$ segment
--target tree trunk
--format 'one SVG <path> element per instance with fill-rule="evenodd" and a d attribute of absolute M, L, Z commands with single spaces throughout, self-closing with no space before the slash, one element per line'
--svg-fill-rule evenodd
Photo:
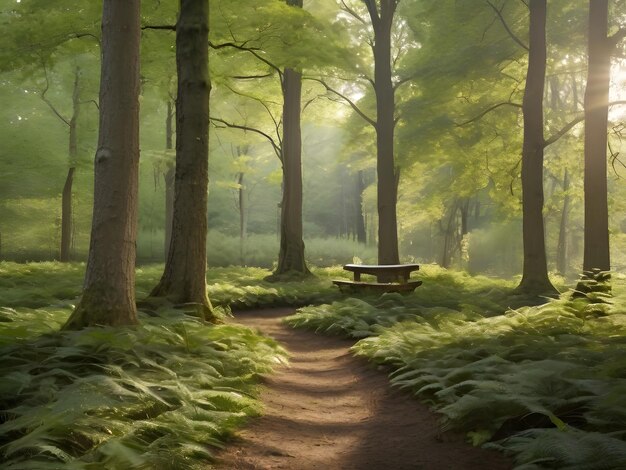
<path fill-rule="evenodd" d="M 365 243 L 367 242 L 365 221 L 363 211 L 363 192 L 365 188 L 363 171 L 359 170 L 356 176 L 355 212 L 357 241 L 360 243 Z"/>
<path fill-rule="evenodd" d="M 561 275 L 565 276 L 567 273 L 567 234 L 568 220 L 570 205 L 569 186 L 570 188 L 569 173 L 566 167 L 564 174 L 563 185 L 564 197 L 559 231 L 559 235 L 557 249 L 557 270 Z"/>
<path fill-rule="evenodd" d="M 173 219 L 174 194 L 175 176 L 175 164 L 168 165 L 166 171 L 164 174 L 165 196 L 165 229 L 164 252 L 164 256 L 166 259 L 170 248 Z M 173 149 L 173 128 L 172 124 L 174 115 L 172 103 L 169 99 L 167 105 L 166 128 L 166 149 L 169 150 Z"/>
<path fill-rule="evenodd" d="M 305 248 L 303 240 L 302 203 L 301 123 L 301 73 L 291 68 L 285 68 L 282 83 L 284 103 L 283 108 L 283 134 L 282 157 L 283 179 L 283 195 L 281 207 L 280 242 L 279 260 L 274 276 L 278 276 L 293 272 L 303 275 L 311 274 L 305 262 Z M 303 0 L 287 0 L 288 5 L 302 8 Z"/>
<path fill-rule="evenodd" d="M 399 264 L 399 259 L 396 207 L 397 199 L 396 170 L 394 160 L 394 145 L 395 109 L 391 67 L 391 31 L 396 2 L 392 0 L 380 0 L 381 7 L 378 15 L 375 0 L 366 0 L 374 29 L 375 38 L 373 48 L 375 67 L 375 88 L 377 108 L 376 126 L 377 142 L 377 200 L 379 220 L 378 237 L 378 263 L 383 265 L 388 264 Z"/>
<path fill-rule="evenodd" d="M 524 138 L 522 154 L 522 192 L 523 214 L 523 249 L 524 253 L 523 276 L 517 290 L 532 295 L 555 294 L 555 290 L 548 278 L 545 245 L 545 235 L 542 211 L 544 202 L 543 181 L 544 136 L 543 131 L 543 104 L 546 63 L 546 0 L 530 0 L 529 60 L 523 104 Z"/>
<path fill-rule="evenodd" d="M 594 0 L 589 2 L 588 63 L 588 75 L 585 96 L 585 128 L 584 151 L 585 160 L 584 175 L 584 250 L 583 271 L 589 271 L 594 268 L 606 271 L 610 269 L 607 190 L 607 145 L 608 103 L 610 76 L 610 48 L 607 36 L 608 8 L 608 0 Z"/>
<path fill-rule="evenodd" d="M 62 194 L 61 240 L 60 253 L 60 261 L 65 262 L 70 261 L 73 229 L 72 228 L 72 196 L 73 180 L 76 167 L 78 154 L 77 133 L 77 122 L 80 111 L 80 69 L 76 66 L 74 84 L 72 98 L 73 111 L 72 116 L 69 122 L 69 154 L 70 166 L 66 178 Z"/>
<path fill-rule="evenodd" d="M 284 71 L 283 84 L 284 105 L 283 110 L 283 150 L 282 155 L 283 177 L 283 195 L 281 208 L 280 246 L 278 267 L 274 275 L 281 275 L 290 272 L 294 272 L 306 275 L 310 273 L 306 265 L 304 251 L 302 215 L 302 191 L 300 115 L 301 111 L 301 73 L 287 67 Z M 297 1 L 289 0 L 288 4 L 297 5 Z"/>
<path fill-rule="evenodd" d="M 160 281 L 151 293 L 151 297 L 163 297 L 177 304 L 192 304 L 199 315 L 216 322 L 206 291 L 206 259 L 208 167 L 208 127 L 210 83 L 208 71 L 208 0 L 181 0 L 179 16 L 176 29 L 176 49 L 178 84 L 176 107 L 176 153 L 175 192 L 171 241 L 164 272 Z"/>
<path fill-rule="evenodd" d="M 246 196 L 244 184 L 245 182 L 245 174 L 243 171 L 238 173 L 237 177 L 238 191 L 238 204 L 240 224 L 240 262 L 242 266 L 246 265 L 245 261 L 246 249 L 247 227 L 247 217 Z"/>
<path fill-rule="evenodd" d="M 140 0 L 105 0 L 103 4 L 102 25 L 102 66 L 101 70 L 99 138 L 95 161 L 94 206 L 90 247 L 82 298 L 65 325 L 64 329 L 76 329 L 92 325 L 121 325 L 137 323 L 134 286 L 135 278 L 139 146 L 139 68 L 140 24 Z"/>

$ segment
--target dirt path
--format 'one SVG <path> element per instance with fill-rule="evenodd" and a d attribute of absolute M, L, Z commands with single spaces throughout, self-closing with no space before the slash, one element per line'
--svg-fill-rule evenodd
<path fill-rule="evenodd" d="M 293 311 L 287 308 L 237 313 L 235 321 L 260 330 L 283 344 L 291 354 L 290 366 L 281 368 L 267 380 L 261 397 L 265 407 L 265 415 L 253 420 L 219 456 L 219 469 L 253 469 L 396 470 L 413 469 L 436 470 L 490 470 L 511 469 L 511 463 L 501 455 L 472 447 L 465 443 L 462 436 L 440 433 L 438 418 L 406 393 L 390 388 L 385 373 L 350 355 L 348 349 L 354 342 L 289 328 L 281 324 L 280 319 Z"/>

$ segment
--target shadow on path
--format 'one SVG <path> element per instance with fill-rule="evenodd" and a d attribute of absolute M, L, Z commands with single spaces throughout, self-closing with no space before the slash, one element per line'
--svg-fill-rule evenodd
<path fill-rule="evenodd" d="M 281 342 L 291 354 L 290 366 L 281 367 L 265 380 L 261 398 L 265 406 L 264 415 L 252 421 L 218 456 L 217 469 L 223 469 L 362 470 L 403 470 L 413 469 L 436 470 L 501 470 L 512 468 L 511 462 L 500 454 L 473 447 L 465 443 L 463 436 L 448 433 L 441 434 L 437 416 L 408 394 L 390 387 L 386 374 L 348 352 L 354 341 L 293 329 L 281 323 L 281 318 L 291 313 L 293 309 L 272 309 L 237 313 L 235 321 L 259 330 Z"/>

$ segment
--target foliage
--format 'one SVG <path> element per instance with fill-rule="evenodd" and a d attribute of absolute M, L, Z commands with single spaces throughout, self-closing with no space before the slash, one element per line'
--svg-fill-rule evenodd
<path fill-rule="evenodd" d="M 54 320 L 56 313 L 52 315 L 49 327 L 44 324 L 49 321 L 33 322 L 37 319 L 46 319 L 49 311 L 61 310 L 70 308 L 80 294 L 85 265 L 81 263 L 64 263 L 52 262 L 19 264 L 10 262 L 0 262 L 0 289 L 3 293 L 2 306 L 6 308 L 17 308 L 19 314 L 14 319 L 13 326 L 22 325 L 26 335 L 32 327 L 42 332 L 59 327 Z M 231 267 L 229 268 L 212 268 L 207 271 L 208 294 L 213 304 L 221 307 L 238 309 L 293 305 L 298 306 L 333 300 L 340 297 L 338 290 L 330 283 L 332 278 L 341 277 L 346 275 L 341 268 L 313 268 L 315 276 L 303 282 L 269 283 L 263 280 L 272 273 L 269 269 L 246 267 Z M 138 300 L 146 298 L 162 273 L 163 264 L 154 264 L 138 267 L 136 273 L 136 288 Z"/>
<path fill-rule="evenodd" d="M 290 324 L 358 337 L 367 336 L 353 347 L 355 354 L 392 366 L 391 383 L 410 391 L 443 415 L 444 429 L 464 430 L 476 446 L 492 439 L 490 446 L 514 454 L 520 469 L 558 468 L 579 469 L 622 468 L 626 449 L 626 409 L 623 398 L 626 387 L 626 284 L 624 276 L 613 275 L 613 297 L 599 290 L 573 296 L 569 292 L 542 305 L 519 307 L 498 315 L 497 309 L 524 301 L 499 287 L 491 291 L 485 279 L 466 282 L 477 302 L 471 307 L 463 303 L 464 293 L 442 279 L 442 285 L 457 303 L 455 308 L 449 300 L 446 307 L 417 307 L 418 294 L 401 299 L 386 295 L 376 299 L 350 299 L 330 305 L 302 309 L 287 320 Z M 428 299 L 423 293 L 420 302 L 426 304 Z"/>
<path fill-rule="evenodd" d="M 41 326 L 30 331 L 31 337 L 25 339 L 19 335 L 9 338 L 14 320 L 30 327 L 38 324 L 39 317 L 3 308 L 0 326 L 5 344 L 0 347 L 0 368 L 3 372 L 1 396 L 0 453 L 4 468 L 78 468 L 91 469 L 154 468 L 173 469 L 194 468 L 194 462 L 210 459 L 214 448 L 247 416 L 258 412 L 254 384 L 257 377 L 285 358 L 285 352 L 272 341 L 261 337 L 246 328 L 229 325 L 209 327 L 174 310 L 164 310 L 150 316 L 142 313 L 141 326 L 134 328 L 90 328 L 76 332 L 51 332 L 65 321 L 70 309 L 38 310 L 37 314 L 44 313 L 50 331 L 40 336 Z"/>
<path fill-rule="evenodd" d="M 449 271 L 434 265 L 426 265 L 421 267 L 418 277 L 424 283 L 413 294 L 405 295 L 390 293 L 379 296 L 366 296 L 359 298 L 348 298 L 337 301 L 330 305 L 309 306 L 298 310 L 296 314 L 285 319 L 293 327 L 301 327 L 359 338 L 378 334 L 384 330 L 380 327 L 387 327 L 404 320 L 437 322 L 441 318 L 454 318 L 458 321 L 475 320 L 484 316 L 492 316 L 502 313 L 511 305 L 523 305 L 530 300 L 513 292 L 513 283 L 479 276 L 473 277 L 466 273 Z"/>

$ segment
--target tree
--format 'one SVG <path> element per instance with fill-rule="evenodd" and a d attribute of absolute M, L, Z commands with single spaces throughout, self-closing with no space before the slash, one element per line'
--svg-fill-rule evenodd
<path fill-rule="evenodd" d="M 399 170 L 396 166 L 394 156 L 394 132 L 396 124 L 395 107 L 395 93 L 398 86 L 407 80 L 401 79 L 394 83 L 393 78 L 392 65 L 398 62 L 400 56 L 392 57 L 392 31 L 394 24 L 394 17 L 400 0 L 362 0 L 366 7 L 374 37 L 366 39 L 372 48 L 374 64 L 374 77 L 368 79 L 374 90 L 376 101 L 376 119 L 371 118 L 345 95 L 335 90 L 320 80 L 327 90 L 341 97 L 368 123 L 376 130 L 376 148 L 378 227 L 378 264 L 399 264 L 397 218 L 396 209 L 399 178 Z M 342 9 L 361 26 L 367 26 L 367 21 L 360 12 L 341 1 Z"/>
<path fill-rule="evenodd" d="M 557 293 L 548 279 L 543 212 L 544 197 L 543 190 L 543 171 L 545 142 L 544 134 L 543 104 L 545 81 L 546 59 L 546 28 L 547 4 L 546 0 L 530 0 L 529 5 L 530 12 L 528 69 L 522 107 L 524 127 L 524 139 L 522 153 L 522 194 L 523 216 L 523 242 L 524 252 L 523 275 L 518 290 L 533 295 Z"/>
<path fill-rule="evenodd" d="M 610 270 L 607 188 L 607 135 L 611 57 L 616 44 L 626 35 L 626 28 L 621 29 L 611 37 L 607 37 L 608 31 L 608 0 L 594 0 L 589 2 L 588 41 L 588 71 L 584 102 L 585 111 L 584 166 L 584 248 L 583 271 L 590 271 L 595 268 L 605 271 Z"/>
<path fill-rule="evenodd" d="M 364 0 L 367 7 L 374 33 L 374 42 L 372 47 L 375 67 L 374 78 L 376 99 L 377 173 L 378 179 L 377 194 L 379 223 L 378 230 L 378 264 L 399 264 L 396 206 L 399 174 L 394 161 L 394 132 L 395 122 L 394 87 L 392 82 L 391 33 L 394 16 L 399 0 L 380 0 L 380 9 L 375 0 Z"/>
<path fill-rule="evenodd" d="M 178 85 L 176 103 L 176 162 L 172 234 L 164 272 L 159 283 L 151 292 L 151 297 L 163 297 L 177 304 L 193 304 L 200 315 L 210 321 L 216 321 L 206 291 L 206 263 L 208 160 L 208 132 L 210 81 L 208 71 L 208 0 L 181 0 L 178 20 L 176 26 L 176 48 Z"/>
<path fill-rule="evenodd" d="M 139 57 L 140 35 L 140 0 L 104 0 L 102 18 L 102 55 L 100 101 L 100 117 L 98 147 L 95 158 L 95 174 L 94 207 L 90 247 L 82 298 L 65 325 L 64 329 L 77 329 L 92 325 L 121 325 L 137 323 L 134 285 L 135 275 L 139 146 Z"/>
<path fill-rule="evenodd" d="M 278 276 L 292 272 L 306 275 L 310 273 L 306 265 L 302 218 L 302 162 L 301 113 L 302 75 L 300 71 L 290 67 L 286 67 L 282 75 L 283 107 L 283 130 L 282 149 L 283 181 L 283 196 L 281 206 L 281 219 L 280 246 L 278 264 L 273 276 Z M 302 8 L 304 0 L 287 0 L 288 5 Z"/>

